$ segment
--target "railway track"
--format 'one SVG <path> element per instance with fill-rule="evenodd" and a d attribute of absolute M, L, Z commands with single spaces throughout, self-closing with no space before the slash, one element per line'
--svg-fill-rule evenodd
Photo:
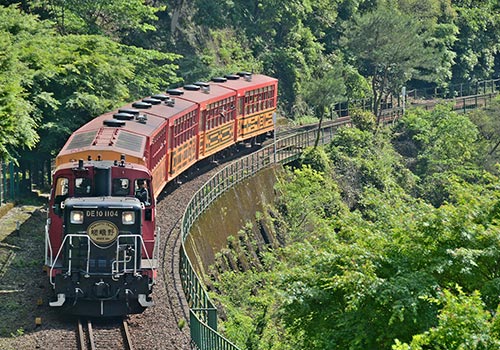
<path fill-rule="evenodd" d="M 124 317 L 121 321 L 109 321 L 96 323 L 89 320 L 82 321 L 82 319 L 78 319 L 77 329 L 78 333 L 78 350 L 90 350 L 113 349 L 134 350 L 132 343 L 127 321 Z"/>

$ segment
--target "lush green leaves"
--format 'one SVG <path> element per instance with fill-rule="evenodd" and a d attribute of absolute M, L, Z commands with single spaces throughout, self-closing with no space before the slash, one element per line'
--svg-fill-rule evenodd
<path fill-rule="evenodd" d="M 42 10 L 47 11 L 56 22 L 59 31 L 64 34 L 106 34 L 113 37 L 124 37 L 136 30 L 140 31 L 155 30 L 155 26 L 151 23 L 159 18 L 156 17 L 156 12 L 163 9 L 152 6 L 143 0 L 53 0 L 45 1 L 35 2 L 34 9 L 38 8 Z"/>
<path fill-rule="evenodd" d="M 479 183 L 483 182 L 483 172 L 477 168 L 481 159 L 479 158 L 482 147 L 479 141 L 480 136 L 477 128 L 466 116 L 452 112 L 447 105 L 438 106 L 432 111 L 414 110 L 407 113 L 403 118 L 398 126 L 396 141 L 396 147 L 407 160 L 407 164 L 412 171 L 422 179 L 420 183 L 422 196 L 438 206 L 444 201 L 450 199 L 449 194 L 453 187 L 453 181 L 462 179 Z"/>
<path fill-rule="evenodd" d="M 432 46 L 426 44 L 429 33 L 424 30 L 417 18 L 402 13 L 391 5 L 379 7 L 372 12 L 362 15 L 354 25 L 349 34 L 348 43 L 357 61 L 360 72 L 371 79 L 372 94 L 374 98 L 373 111 L 379 118 L 380 104 L 387 99 L 389 94 L 396 94 L 406 82 L 415 77 L 425 78 L 423 72 L 431 70 L 437 56 Z"/>
<path fill-rule="evenodd" d="M 242 300 L 237 304 L 225 300 L 247 332 L 240 343 L 252 348 L 271 348 L 275 350 L 292 348 L 317 349 L 425 349 L 434 348 L 495 349 L 500 341 L 496 311 L 500 289 L 500 270 L 497 263 L 500 259 L 500 194 L 498 177 L 476 168 L 473 177 L 466 167 L 473 167 L 475 147 L 480 134 L 465 116 L 452 113 L 444 106 L 433 112 L 411 112 L 397 129 L 400 139 L 393 144 L 399 149 L 407 144 L 401 140 L 412 141 L 411 152 L 397 152 L 392 148 L 390 133 L 352 128 L 340 129 L 327 151 L 333 163 L 326 167 L 317 149 L 308 150 L 304 156 L 305 162 L 325 171 L 317 172 L 308 167 L 296 170 L 278 184 L 279 200 L 277 204 L 282 216 L 277 226 L 288 233 L 285 248 L 274 251 L 276 259 L 259 277 L 270 283 L 256 283 L 259 287 L 250 298 L 265 298 L 268 306 L 265 318 L 261 307 L 254 308 Z M 423 183 L 430 185 L 441 174 L 447 201 L 438 205 L 427 198 L 427 192 L 421 199 L 415 188 Z M 258 329 L 275 329 L 287 342 L 268 344 L 256 341 L 256 334 L 262 334 Z M 418 178 L 405 169 L 408 155 L 433 165 L 419 168 Z M 245 284 L 233 275 L 225 281 L 224 292 Z M 245 323 L 235 306 L 245 304 Z M 468 128 L 467 132 L 461 133 L 455 129 L 456 125 Z M 253 280 L 258 280 L 259 273 L 253 271 Z M 355 191 L 355 201 L 349 194 Z"/>
<path fill-rule="evenodd" d="M 180 56 L 123 45 L 100 36 L 74 35 L 60 36 L 50 28 L 50 23 L 39 21 L 36 17 L 22 13 L 14 7 L 1 7 L 0 11 L 3 53 L 0 57 L 0 124 L 0 158 L 4 159 L 19 154 L 25 148 L 33 148 L 41 137 L 41 142 L 38 149 L 47 157 L 56 153 L 70 134 L 74 130 L 92 118 L 132 99 L 158 92 L 177 81 L 176 74 L 176 67 L 172 62 Z"/>
<path fill-rule="evenodd" d="M 436 298 L 429 299 L 430 301 L 443 306 L 438 317 L 439 321 L 438 325 L 423 333 L 414 336 L 410 344 L 403 344 L 399 341 L 391 348 L 394 350 L 420 350 L 432 348 L 437 349 L 498 349 L 500 346 L 500 339 L 498 331 L 498 327 L 499 323 L 498 316 L 492 316 L 490 312 L 486 311 L 480 297 L 479 292 L 474 292 L 470 296 L 465 294 L 459 287 L 457 296 L 451 290 L 445 290 Z"/>
<path fill-rule="evenodd" d="M 453 50 L 456 54 L 456 63 L 453 67 L 453 77 L 456 82 L 468 81 L 477 81 L 488 78 L 493 71 L 495 60 L 500 48 L 500 16 L 498 9 L 494 10 L 496 2 L 492 1 L 478 1 L 473 3 L 459 2 L 455 7 L 458 14 L 457 23 L 459 30 L 458 39 L 454 45 Z"/>

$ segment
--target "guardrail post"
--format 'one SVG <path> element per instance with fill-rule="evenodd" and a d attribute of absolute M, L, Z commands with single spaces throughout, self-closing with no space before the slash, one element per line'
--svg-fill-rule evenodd
<path fill-rule="evenodd" d="M 4 169 L 4 165 L 2 161 L 0 161 L 0 205 L 5 202 L 4 191 L 4 173 L 5 173 Z"/>
<path fill-rule="evenodd" d="M 201 346 L 200 325 L 200 324 L 193 311 L 191 309 L 190 311 L 190 328 L 191 338 L 194 343 L 200 348 Z"/>
<path fill-rule="evenodd" d="M 9 165 L 10 183 L 10 199 L 13 200 L 15 199 L 15 179 L 14 166 L 13 162 L 10 162 Z"/>
<path fill-rule="evenodd" d="M 210 327 L 216 331 L 217 331 L 217 310 L 214 308 L 210 309 L 208 309 L 208 322 L 207 322 Z"/>

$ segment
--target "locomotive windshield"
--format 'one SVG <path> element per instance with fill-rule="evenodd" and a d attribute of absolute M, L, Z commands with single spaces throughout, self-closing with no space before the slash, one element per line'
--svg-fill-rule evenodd
<path fill-rule="evenodd" d="M 112 180 L 112 195 L 115 196 L 125 196 L 129 194 L 130 194 L 130 180 L 127 178 L 116 178 Z"/>
<path fill-rule="evenodd" d="M 91 179 L 84 177 L 76 177 L 74 183 L 75 187 L 74 192 L 75 196 L 87 196 L 91 194 L 92 190 L 92 184 Z"/>

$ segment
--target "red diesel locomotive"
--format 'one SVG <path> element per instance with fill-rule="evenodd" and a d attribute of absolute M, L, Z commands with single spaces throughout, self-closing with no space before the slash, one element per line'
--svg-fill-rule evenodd
<path fill-rule="evenodd" d="M 97 117 L 72 134 L 56 158 L 46 229 L 45 267 L 55 294 L 49 306 L 62 308 L 64 312 L 85 316 L 116 316 L 141 312 L 153 304 L 151 295 L 157 274 L 160 230 L 155 224 L 156 199 L 166 184 L 198 161 L 238 143 L 264 134 L 273 130 L 273 115 L 276 111 L 277 95 L 277 80 L 268 76 L 243 72 L 212 79 L 211 83 L 200 82 L 146 98 L 109 113 Z"/>

